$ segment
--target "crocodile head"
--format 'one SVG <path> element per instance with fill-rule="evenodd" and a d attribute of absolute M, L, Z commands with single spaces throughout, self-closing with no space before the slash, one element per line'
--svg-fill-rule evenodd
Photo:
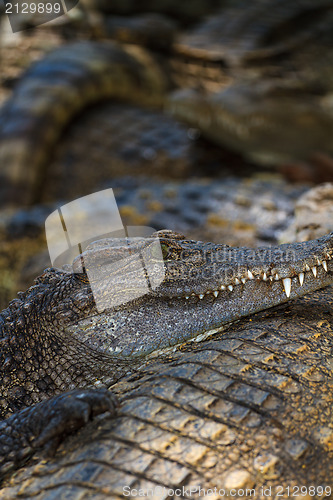
<path fill-rule="evenodd" d="M 242 154 L 249 159 L 265 165 L 279 165 L 286 162 L 309 160 L 314 153 L 333 153 L 332 138 L 333 128 L 332 97 L 333 84 L 332 61 L 333 8 L 332 2 L 327 0 L 289 2 L 285 0 L 264 0 L 248 3 L 232 1 L 233 5 L 212 16 L 179 38 L 175 50 L 180 59 L 176 68 L 183 68 L 185 82 L 192 87 L 206 90 L 207 94 L 197 91 L 181 91 L 171 96 L 169 107 L 175 116 L 188 122 L 192 127 L 196 127 L 207 137 Z"/>
<path fill-rule="evenodd" d="M 332 94 L 321 96 L 306 92 L 301 88 L 290 88 L 273 85 L 272 81 L 253 81 L 233 85 L 218 93 L 205 95 L 195 90 L 180 90 L 170 96 L 168 106 L 173 115 L 185 121 L 190 125 L 197 128 L 208 138 L 241 154 L 251 161 L 264 165 L 279 165 L 295 161 L 307 160 L 317 152 L 333 154 L 332 136 L 333 130 Z"/>
<path fill-rule="evenodd" d="M 91 245 L 73 264 L 74 274 L 70 275 L 71 285 L 68 295 L 62 294 L 62 301 L 54 322 L 61 325 L 69 335 L 83 343 L 89 348 L 120 360 L 124 358 L 138 359 L 146 355 L 157 355 L 189 340 L 199 341 L 220 330 L 227 324 L 240 318 L 296 298 L 331 284 L 333 280 L 333 233 L 317 240 L 299 243 L 253 249 L 245 247 L 236 248 L 223 245 L 187 240 L 181 234 L 165 231 L 160 231 L 154 234 L 159 237 L 163 253 L 165 276 L 162 282 L 147 291 L 133 273 L 130 261 L 121 266 L 121 272 L 116 278 L 107 272 L 99 283 L 100 291 L 104 299 L 105 309 L 100 311 L 96 310 L 86 274 L 81 268 L 82 258 L 86 262 L 92 262 L 100 268 L 115 260 L 111 241 L 106 239 Z M 114 296 L 120 289 L 124 296 L 136 289 L 136 298 L 112 306 Z M 118 279 L 121 274 L 120 286 Z"/>

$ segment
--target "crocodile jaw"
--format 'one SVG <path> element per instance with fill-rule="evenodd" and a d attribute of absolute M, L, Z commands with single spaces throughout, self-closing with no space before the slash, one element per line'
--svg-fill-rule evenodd
<path fill-rule="evenodd" d="M 190 340 L 202 340 L 221 329 L 227 324 L 254 313 L 277 305 L 302 296 L 315 290 L 333 283 L 333 264 L 329 263 L 328 272 L 319 269 L 316 279 L 309 271 L 305 277 L 302 287 L 297 276 L 291 279 L 291 290 L 288 298 L 282 281 L 273 282 L 258 280 L 249 282 L 235 287 L 232 291 L 228 290 L 221 291 L 217 298 L 212 294 L 207 294 L 201 299 L 196 296 L 186 299 L 173 299 L 169 301 L 149 297 L 141 304 L 132 304 L 132 309 L 101 313 L 83 320 L 73 327 L 67 329 L 68 333 L 75 334 L 83 342 L 95 349 L 102 349 L 103 352 L 121 357 L 139 357 L 156 352 L 162 352 Z"/>
<path fill-rule="evenodd" d="M 288 253 L 292 247 L 296 250 L 295 262 L 276 262 L 269 266 L 273 274 L 268 272 L 267 262 L 261 262 L 262 273 L 258 273 L 259 262 L 253 267 L 248 266 L 246 278 L 244 274 L 246 267 L 240 265 L 229 284 L 224 280 L 217 288 L 217 278 L 204 281 L 197 279 L 192 282 L 202 289 L 189 294 L 187 281 L 173 283 L 168 281 L 153 293 L 118 307 L 94 314 L 66 327 L 66 331 L 88 347 L 102 352 L 112 357 L 136 359 L 170 350 L 189 340 L 201 340 L 221 329 L 227 324 L 254 313 L 302 296 L 333 283 L 333 233 L 318 240 L 292 245 L 282 245 L 274 249 L 285 249 Z M 251 249 L 231 249 L 238 255 Z M 186 242 L 191 246 L 195 246 L 195 242 Z M 226 264 L 220 265 L 225 271 Z"/>

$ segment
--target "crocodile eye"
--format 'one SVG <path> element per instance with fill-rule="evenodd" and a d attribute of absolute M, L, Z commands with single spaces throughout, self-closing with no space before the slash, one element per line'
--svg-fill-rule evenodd
<path fill-rule="evenodd" d="M 163 260 L 167 260 L 169 257 L 170 250 L 168 245 L 162 242 L 161 243 L 160 242 L 161 246 Z"/>

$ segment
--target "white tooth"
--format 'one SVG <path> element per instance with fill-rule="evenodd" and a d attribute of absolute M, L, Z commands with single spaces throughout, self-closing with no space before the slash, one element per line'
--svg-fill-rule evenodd
<path fill-rule="evenodd" d="M 214 291 L 213 293 L 216 298 L 218 297 L 219 293 L 218 291 Z"/>
<path fill-rule="evenodd" d="M 276 281 L 280 279 L 278 273 L 275 274 L 275 279 Z"/>
<path fill-rule="evenodd" d="M 199 297 L 201 300 L 205 297 L 204 296 L 203 294 L 200 294 Z"/>
<path fill-rule="evenodd" d="M 235 285 L 241 284 L 240 283 L 240 282 L 238 278 L 235 278 Z"/>
<path fill-rule="evenodd" d="M 311 268 L 312 272 L 315 278 L 317 275 L 317 269 L 315 266 Z"/>
<path fill-rule="evenodd" d="M 241 278 L 242 283 L 245 284 L 246 283 L 246 279 L 245 278 Z"/>
<path fill-rule="evenodd" d="M 269 277 L 270 281 L 273 281 L 274 277 L 273 279 L 273 276 L 271 276 Z"/>
<path fill-rule="evenodd" d="M 320 265 L 321 265 L 321 261 L 317 258 L 317 264 Z"/>
<path fill-rule="evenodd" d="M 332 257 L 327 253 L 326 256 L 327 260 L 331 260 Z"/>
<path fill-rule="evenodd" d="M 250 273 L 252 272 L 248 270 L 247 272 L 248 274 L 249 279 L 254 279 L 254 277 L 252 273 Z"/>
<path fill-rule="evenodd" d="M 231 285 L 229 285 L 228 288 L 231 292 L 233 290 L 233 286 Z"/>
<path fill-rule="evenodd" d="M 305 265 L 305 270 L 308 271 L 310 271 L 310 268 L 308 264 Z"/>
<path fill-rule="evenodd" d="M 289 278 L 285 278 L 281 281 L 283 281 L 283 284 L 286 295 L 289 299 L 290 296 L 291 288 L 291 279 Z"/>
<path fill-rule="evenodd" d="M 220 288 L 221 290 L 225 290 L 226 288 L 226 286 L 225 285 L 221 285 Z"/>
<path fill-rule="evenodd" d="M 263 281 L 267 281 L 267 275 L 265 272 L 263 275 Z"/>
<path fill-rule="evenodd" d="M 322 266 L 326 272 L 328 272 L 327 265 L 326 261 L 323 261 L 322 264 Z"/>
<path fill-rule="evenodd" d="M 186 299 L 189 299 L 189 296 L 185 296 Z"/>
<path fill-rule="evenodd" d="M 304 274 L 303 272 L 299 274 L 299 281 L 301 286 L 303 285 L 304 279 Z"/>

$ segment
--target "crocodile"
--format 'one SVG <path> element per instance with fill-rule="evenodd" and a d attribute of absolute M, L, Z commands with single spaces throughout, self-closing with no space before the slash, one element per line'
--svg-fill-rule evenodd
<path fill-rule="evenodd" d="M 105 308 L 97 309 L 87 274 L 88 267 L 118 262 L 123 273 L 125 267 L 118 260 L 127 244 L 126 240 L 105 239 L 92 243 L 74 260 L 72 270 L 48 269 L 0 314 L 1 336 L 1 400 L 0 473 L 7 478 L 3 492 L 4 498 L 16 498 L 13 492 L 24 497 L 50 498 L 63 485 L 72 485 L 75 490 L 70 498 L 79 498 L 81 488 L 88 488 L 87 499 L 100 489 L 100 498 L 116 497 L 137 476 L 147 489 L 156 485 L 195 488 L 203 466 L 205 485 L 210 488 L 216 484 L 227 488 L 277 485 L 328 487 L 332 474 L 332 368 L 330 362 L 332 339 L 329 303 L 332 299 L 329 288 L 321 295 L 315 291 L 333 283 L 333 233 L 312 241 L 253 249 L 186 240 L 183 235 L 166 230 L 154 233 L 150 239 L 134 241 L 132 249 L 143 251 L 158 237 L 161 244 L 165 274 L 163 281 L 147 293 L 136 280 L 130 263 L 137 262 L 135 253 L 128 259 L 120 287 L 107 270 L 98 284 L 106 303 Z M 9 471 L 23 465 L 40 447 L 53 454 L 67 434 L 82 427 L 97 414 L 115 415 L 118 400 L 105 389 L 111 387 L 126 401 L 120 413 L 121 423 L 116 428 L 113 420 L 96 420 L 93 437 L 103 428 L 104 437 L 90 442 L 81 457 L 58 456 L 46 466 L 47 471 L 31 483 L 24 475 L 8 479 Z M 125 476 L 107 479 L 110 485 L 100 486 L 97 479 L 104 466 L 114 459 L 115 471 L 125 471 Z M 117 296 L 134 290 L 136 298 L 111 305 Z M 116 455 L 119 442 L 130 450 L 131 458 Z M 271 313 L 265 310 L 286 302 L 288 306 Z M 253 464 L 245 468 L 247 454 L 255 455 Z M 224 470 L 222 483 L 211 467 Z M 172 440 L 168 443 L 159 442 L 159 436 L 166 434 Z M 250 434 L 253 429 L 260 445 L 258 450 Z M 179 451 L 170 444 L 178 438 L 181 442 Z M 138 433 L 138 442 L 131 447 L 133 434 Z M 288 310 L 290 299 L 297 299 L 294 308 Z M 299 298 L 307 294 L 308 309 Z M 237 326 L 229 325 L 255 313 Z M 217 340 L 201 342 L 216 333 Z M 154 263 L 158 257 L 152 251 L 151 258 Z M 208 452 L 204 452 L 208 432 Z M 149 452 L 157 463 L 152 465 Z M 23 478 L 26 488 L 18 485 Z M 71 467 L 78 470 L 78 480 Z"/>
<path fill-rule="evenodd" d="M 15 193 L 22 204 L 39 201 L 41 192 L 48 181 L 47 172 L 51 153 L 66 127 L 77 114 L 94 102 L 110 98 L 138 103 L 149 106 L 166 107 L 193 127 L 198 127 L 203 135 L 240 152 L 246 157 L 266 165 L 305 161 L 319 153 L 332 155 L 332 77 L 331 73 L 333 5 L 331 0 L 320 0 L 314 5 L 310 0 L 301 0 L 292 4 L 284 0 L 257 0 L 248 10 L 241 1 L 233 9 L 225 9 L 185 36 L 169 34 L 167 55 L 155 52 L 144 46 L 106 41 L 86 41 L 69 44 L 52 51 L 28 70 L 3 108 L 0 117 L 0 150 L 2 186 L 6 186 L 1 195 L 2 202 L 13 199 Z M 324 176 L 330 175 L 331 163 L 325 162 Z M 180 88 L 176 93 L 168 94 L 175 88 Z M 286 118 L 290 126 L 285 126 Z"/>
<path fill-rule="evenodd" d="M 332 475 L 332 390 L 330 306 L 332 298 L 329 288 L 319 293 L 304 288 L 308 279 L 315 287 L 330 284 L 331 262 L 318 251 L 290 282 L 287 274 L 277 281 L 258 265 L 263 280 L 251 280 L 249 275 L 234 277 L 238 281 L 222 284 L 226 290 L 211 290 L 212 293 L 173 299 L 200 309 L 208 301 L 214 302 L 254 283 L 260 286 L 282 287 L 278 290 L 281 301 L 286 300 L 290 285 L 290 299 L 304 292 L 311 292 L 307 299 L 284 305 L 268 313 L 258 313 L 216 334 L 214 341 L 176 347 L 176 353 L 163 354 L 127 362 L 125 368 L 118 360 L 119 374 L 106 381 L 122 402 L 117 418 L 110 420 L 95 419 L 78 436 L 64 442 L 55 458 L 48 463 L 37 460 L 37 467 L 23 469 L 21 473 L 8 479 L 10 468 L 25 462 L 35 450 L 31 443 L 31 434 L 23 443 L 18 454 L 13 453 L 4 467 L 6 485 L 1 494 L 4 498 L 30 497 L 117 498 L 124 496 L 124 487 L 163 487 L 174 486 L 219 486 L 227 488 L 268 485 L 296 488 L 302 484 L 328 485 Z M 66 379 L 61 390 L 50 381 L 50 388 L 38 387 L 38 394 L 27 394 L 32 386 L 20 387 L 12 395 L 15 415 L 35 423 L 36 412 L 40 417 L 37 422 L 45 421 L 55 407 L 65 409 L 69 401 L 71 414 L 85 414 L 78 422 L 62 423 L 64 432 L 80 427 L 98 413 L 105 411 L 114 416 L 116 400 L 102 389 L 81 388 L 76 392 L 61 394 L 37 407 L 20 408 L 61 391 L 75 388 Z M 92 297 L 84 277 L 77 275 L 69 276 L 51 269 L 32 288 L 18 298 L 1 316 L 1 330 L 13 341 L 12 331 L 31 331 L 24 321 L 33 315 L 30 307 L 41 303 L 44 296 L 55 313 L 63 303 L 61 283 L 73 294 L 72 285 L 83 292 L 78 302 Z M 35 131 L 44 130 L 41 124 L 47 124 L 59 134 L 68 120 L 67 109 L 73 109 L 64 98 L 60 98 L 59 115 L 55 112 L 59 96 L 55 99 L 40 99 L 38 108 L 25 108 L 27 120 L 40 117 L 39 111 L 51 108 L 36 125 Z M 89 65 L 79 61 L 76 75 L 68 78 L 73 96 L 77 95 L 80 109 L 99 93 L 100 78 L 108 67 L 98 68 L 93 65 L 86 84 L 87 93 L 78 94 L 76 88 L 85 77 L 81 76 Z M 144 49 L 126 51 L 126 57 L 133 69 L 133 86 L 123 94 L 124 98 L 138 90 L 136 82 L 147 82 L 147 73 L 140 68 L 147 54 L 153 67 L 160 68 L 153 56 Z M 32 134 L 25 140 L 28 127 L 21 127 L 18 139 L 23 139 L 23 146 L 13 150 L 21 160 L 17 164 L 28 176 L 33 172 L 32 163 L 38 157 Z M 123 54 L 117 44 L 85 44 L 87 60 L 95 47 Z M 87 382 L 78 381 L 78 385 L 90 386 L 102 379 L 94 362 Z M 29 74 L 33 76 L 25 88 L 31 84 L 29 97 L 40 95 L 32 89 L 39 77 L 33 68 Z M 68 57 L 69 63 L 59 69 L 59 90 L 72 60 Z M 56 448 L 58 439 L 52 434 L 46 434 L 52 452 Z M 46 135 L 47 150 L 58 136 Z M 16 110 L 14 98 L 6 109 L 9 115 Z M 47 64 L 53 60 L 51 54 L 44 67 L 39 66 L 40 73 L 46 75 Z M 70 314 L 79 313 L 70 298 Z M 63 327 L 63 322 L 57 325 L 57 338 Z M 75 373 L 81 370 L 81 357 L 75 368 Z M 26 193 L 28 183 L 22 183 L 22 194 Z M 14 360 L 7 356 L 5 368 Z M 257 497 L 268 498 L 259 489 Z M 17 371 L 18 379 L 24 375 L 24 371 Z M 53 326 L 55 320 L 50 313 L 49 320 Z M 34 442 L 43 446 L 43 438 Z M 136 53 L 145 54 L 138 61 Z M 30 369 L 30 362 L 25 359 L 25 366 Z M 258 443 L 253 438 L 250 432 L 255 432 Z M 186 334 L 176 343 L 187 340 Z M 40 153 L 45 154 L 42 141 Z M 13 131 L 18 123 L 13 119 Z M 1 338 L 2 346 L 8 342 Z M 40 321 L 34 318 L 33 325 Z"/>
<path fill-rule="evenodd" d="M 194 85 L 192 89 L 183 89 L 176 92 L 169 98 L 169 107 L 177 117 L 185 119 L 192 127 L 197 127 L 208 137 L 219 144 L 226 145 L 241 153 L 254 162 L 268 166 L 309 160 L 312 154 L 322 152 L 332 156 L 332 145 L 330 139 L 333 130 L 332 109 L 332 50 L 333 4 L 331 0 L 315 2 L 305 1 L 291 3 L 278 1 L 251 2 L 251 8 L 246 8 L 242 5 L 210 17 L 205 23 L 189 33 L 181 35 L 177 42 L 177 50 L 188 60 L 189 66 L 200 65 L 200 61 L 208 60 L 208 68 L 218 61 L 224 70 L 224 79 L 218 80 L 216 69 L 208 83 L 199 80 L 206 92 Z M 192 70 L 193 78 L 199 71 Z"/>

